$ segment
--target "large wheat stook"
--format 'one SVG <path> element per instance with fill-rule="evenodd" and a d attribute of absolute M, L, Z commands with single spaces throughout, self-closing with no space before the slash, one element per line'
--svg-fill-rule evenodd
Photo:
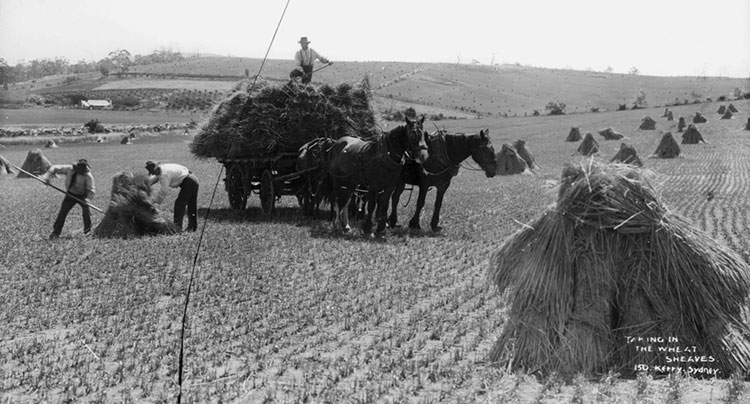
<path fill-rule="evenodd" d="M 580 372 L 589 375 L 599 375 L 611 370 L 633 376 L 636 365 L 654 366 L 669 363 L 667 352 L 640 352 L 628 343 L 628 337 L 669 338 L 684 347 L 694 347 L 695 354 L 712 358 L 711 366 L 723 377 L 750 371 L 750 330 L 746 317 L 750 287 L 750 268 L 740 256 L 671 212 L 660 202 L 641 170 L 627 165 L 590 162 L 565 168 L 556 206 L 512 236 L 491 255 L 488 277 L 507 298 L 510 305 L 509 319 L 490 355 L 491 360 L 504 367 L 548 374 L 555 372 L 568 377 Z"/>

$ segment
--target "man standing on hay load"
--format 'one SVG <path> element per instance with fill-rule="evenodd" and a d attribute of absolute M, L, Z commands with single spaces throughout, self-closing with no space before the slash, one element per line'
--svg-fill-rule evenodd
<path fill-rule="evenodd" d="M 182 230 L 182 225 L 186 207 L 188 215 L 188 231 L 197 231 L 197 197 L 199 186 L 197 179 L 187 168 L 178 164 L 164 163 L 156 163 L 152 161 L 147 161 L 145 168 L 151 176 L 149 180 L 149 185 L 160 184 L 160 190 L 154 199 L 154 203 L 159 204 L 163 201 L 167 194 L 168 188 L 181 188 L 174 205 L 174 223 L 178 230 Z"/>
<path fill-rule="evenodd" d="M 73 207 L 77 204 L 81 206 L 84 226 L 84 234 L 89 234 L 91 229 L 91 221 L 90 210 L 88 203 L 95 193 L 95 187 L 94 178 L 90 171 L 90 167 L 86 159 L 81 159 L 73 164 L 52 165 L 48 170 L 41 178 L 45 182 L 49 183 L 52 176 L 59 174 L 65 174 L 66 195 L 62 202 L 61 206 L 54 224 L 50 239 L 58 239 L 61 233 L 68 214 Z"/>
<path fill-rule="evenodd" d="M 334 64 L 327 59 L 319 54 L 313 49 L 308 47 L 310 41 L 308 41 L 307 37 L 303 37 L 297 42 L 301 45 L 301 49 L 296 52 L 295 57 L 295 63 L 296 67 L 290 74 L 290 79 L 294 80 L 300 76 L 302 84 L 307 84 L 311 81 L 313 72 L 314 62 L 317 59 L 323 63 Z"/>

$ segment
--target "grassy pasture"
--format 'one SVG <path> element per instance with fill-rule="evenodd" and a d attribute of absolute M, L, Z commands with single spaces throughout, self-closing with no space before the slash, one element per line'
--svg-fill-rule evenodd
<path fill-rule="evenodd" d="M 202 118 L 200 114 L 172 113 L 164 112 L 152 113 L 140 111 L 122 111 L 50 108 L 38 108 L 36 109 L 0 109 L 0 126 L 8 128 L 23 128 L 27 129 L 47 127 L 74 126 L 80 126 L 93 119 L 97 119 L 104 125 L 129 125 L 175 123 L 187 123 L 193 119 L 198 120 Z"/>
<path fill-rule="evenodd" d="M 236 81 L 221 81 L 199 80 L 183 80 L 179 79 L 169 80 L 145 78 L 134 78 L 115 81 L 110 81 L 92 90 L 110 90 L 133 89 L 148 89 L 152 88 L 163 89 L 183 89 L 217 91 L 225 92 L 231 90 L 236 85 Z"/>
<path fill-rule="evenodd" d="M 542 213 L 554 199 L 563 163 L 586 163 L 575 151 L 579 144 L 563 142 L 572 125 L 593 133 L 601 147 L 600 160 L 610 160 L 622 142 L 604 140 L 595 131 L 608 126 L 624 134 L 640 155 L 667 205 L 748 258 L 750 251 L 747 234 L 749 132 L 741 130 L 750 109 L 750 102 L 733 102 L 742 112 L 733 120 L 718 120 L 716 103 L 672 108 L 676 118 L 701 110 L 710 122 L 697 125 L 708 144 L 682 146 L 682 156 L 669 160 L 648 159 L 664 132 L 677 125 L 659 117 L 663 109 L 533 118 L 444 121 L 434 123 L 453 131 L 475 132 L 488 127 L 495 148 L 522 138 L 541 167 L 536 173 L 488 179 L 465 164 L 447 194 L 442 213 L 443 234 L 391 230 L 385 240 L 337 235 L 327 222 L 300 217 L 295 198 L 285 196 L 277 205 L 278 215 L 269 219 L 260 213 L 258 198 L 251 198 L 247 212 L 231 211 L 221 181 L 208 220 L 189 310 L 184 386 L 185 402 L 499 402 L 537 403 L 590 402 L 600 403 L 661 402 L 709 403 L 747 401 L 747 382 L 649 377 L 627 381 L 610 374 L 594 380 L 580 378 L 568 386 L 553 378 L 543 380 L 490 367 L 486 357 L 505 323 L 506 303 L 484 280 L 488 256 L 510 234 Z M 46 241 L 62 196 L 35 181 L 0 176 L 0 292 L 0 380 L 0 394 L 6 402 L 175 402 L 180 318 L 198 234 L 124 241 L 87 239 L 80 234 L 80 210 L 72 210 L 60 241 Z M 106 208 L 112 176 L 119 171 L 140 171 L 146 159 L 185 163 L 197 174 L 201 184 L 199 199 L 201 225 L 220 169 L 217 162 L 193 160 L 182 137 L 141 138 L 134 145 L 104 144 L 63 145 L 44 154 L 55 164 L 85 157 L 91 162 L 99 189 L 93 204 Z M 0 154 L 20 166 L 30 146 L 9 146 Z M 641 118 L 647 113 L 658 122 L 655 131 L 637 131 Z M 435 195 L 431 191 L 421 221 L 426 228 Z M 414 199 L 399 211 L 404 224 L 413 210 Z M 169 215 L 176 191 L 163 204 Z M 705 198 L 710 189 L 716 198 Z"/>

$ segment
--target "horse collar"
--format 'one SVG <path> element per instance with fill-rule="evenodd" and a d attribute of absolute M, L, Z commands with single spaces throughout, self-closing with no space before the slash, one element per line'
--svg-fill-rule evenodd
<path fill-rule="evenodd" d="M 440 175 L 444 173 L 449 172 L 453 176 L 457 176 L 461 164 L 456 164 L 451 161 L 449 156 L 448 156 L 445 138 L 443 131 L 438 131 L 436 143 L 438 151 L 435 156 L 437 161 L 446 167 L 438 172 L 434 173 L 427 171 L 422 164 L 422 169 L 425 174 L 430 175 Z"/>
<path fill-rule="evenodd" d="M 396 161 L 392 156 L 392 154 L 389 149 L 389 140 L 387 136 L 384 136 L 379 143 L 379 147 L 381 148 L 380 154 L 381 153 L 383 160 L 393 165 L 398 166 L 403 166 L 405 162 L 405 157 L 403 152 L 400 157 L 400 161 Z"/>

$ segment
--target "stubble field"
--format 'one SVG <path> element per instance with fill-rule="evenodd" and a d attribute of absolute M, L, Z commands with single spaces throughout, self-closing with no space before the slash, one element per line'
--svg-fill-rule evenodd
<path fill-rule="evenodd" d="M 667 129 L 675 134 L 674 123 L 661 118 L 661 109 L 520 119 L 442 121 L 435 124 L 453 131 L 475 132 L 488 127 L 495 148 L 522 138 L 541 167 L 536 173 L 489 179 L 466 164 L 448 191 L 441 216 L 442 234 L 392 229 L 384 240 L 335 233 L 328 222 L 301 217 L 294 198 L 284 197 L 277 206 L 278 216 L 263 217 L 256 197 L 245 212 L 231 211 L 221 181 L 207 221 L 188 311 L 182 402 L 454 402 L 599 402 L 606 403 L 659 402 L 711 403 L 724 399 L 742 403 L 749 395 L 736 393 L 748 384 L 733 380 L 648 377 L 628 381 L 611 374 L 594 379 L 577 378 L 573 384 L 497 369 L 486 358 L 507 319 L 505 302 L 485 280 L 488 257 L 512 233 L 541 214 L 554 201 L 563 164 L 587 161 L 574 153 L 579 144 L 563 142 L 572 125 L 593 133 L 601 146 L 600 159 L 609 161 L 622 142 L 604 140 L 595 130 L 610 126 L 627 136 L 641 156 L 667 206 L 748 258 L 750 249 L 747 238 L 748 156 L 750 132 L 743 130 L 750 102 L 734 102 L 742 113 L 732 120 L 719 120 L 718 103 L 674 107 L 676 118 L 701 111 L 710 121 L 697 126 L 709 144 L 683 146 L 680 158 L 669 160 L 646 159 Z M 0 176 L 0 324 L 0 395 L 5 402 L 175 402 L 181 317 L 199 234 L 129 240 L 98 240 L 82 236 L 80 210 L 73 209 L 60 241 L 46 240 L 62 197 L 35 181 Z M 202 227 L 220 168 L 216 162 L 194 160 L 180 137 L 153 137 L 131 145 L 107 144 L 66 145 L 43 153 L 55 164 L 88 157 L 99 187 L 93 204 L 106 208 L 112 176 L 119 171 L 142 171 L 147 159 L 177 162 L 189 166 L 200 179 L 199 212 Z M 29 147 L 11 146 L 0 153 L 20 167 Z M 635 130 L 646 113 L 658 121 L 656 131 Z M 415 197 L 399 211 L 404 224 L 413 211 Z M 430 192 L 421 223 L 428 223 L 434 192 Z M 172 192 L 164 205 L 168 215 L 177 192 Z"/>

